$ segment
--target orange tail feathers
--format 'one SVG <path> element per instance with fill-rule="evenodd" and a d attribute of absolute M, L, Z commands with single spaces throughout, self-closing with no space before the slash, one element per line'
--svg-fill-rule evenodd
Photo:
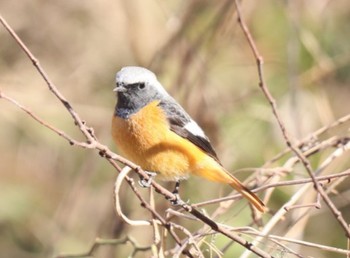
<path fill-rule="evenodd" d="M 243 185 L 235 178 L 234 179 L 232 175 L 233 182 L 229 184 L 232 187 L 242 194 L 256 209 L 263 213 L 264 212 L 266 211 L 266 207 L 264 203 L 260 200 L 258 196 L 257 196 L 248 189 Z"/>
<path fill-rule="evenodd" d="M 215 160 L 207 156 L 206 162 L 202 162 L 200 168 L 194 171 L 196 175 L 200 176 L 212 181 L 217 182 L 228 184 L 235 189 L 245 197 L 255 208 L 261 212 L 265 212 L 266 208 L 265 204 L 260 200 L 258 196 L 257 196 L 248 189 L 236 178 L 225 169 Z"/>

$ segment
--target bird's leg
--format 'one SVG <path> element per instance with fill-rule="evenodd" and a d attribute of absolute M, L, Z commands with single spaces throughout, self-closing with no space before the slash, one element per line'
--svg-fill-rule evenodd
<path fill-rule="evenodd" d="M 150 177 L 147 180 L 141 176 L 140 177 L 139 184 L 141 187 L 148 188 L 151 186 L 151 183 L 153 179 L 157 174 L 158 173 L 147 171 L 144 172 Z"/>
<path fill-rule="evenodd" d="M 177 182 L 176 180 L 175 187 L 172 193 L 174 194 L 175 198 L 174 200 L 171 200 L 171 204 L 175 206 L 176 206 L 182 205 L 183 201 L 180 198 L 179 194 L 180 180 L 178 180 Z"/>
<path fill-rule="evenodd" d="M 180 182 L 179 179 L 177 182 L 176 180 L 175 187 L 172 193 L 175 195 L 179 196 L 179 192 Z"/>

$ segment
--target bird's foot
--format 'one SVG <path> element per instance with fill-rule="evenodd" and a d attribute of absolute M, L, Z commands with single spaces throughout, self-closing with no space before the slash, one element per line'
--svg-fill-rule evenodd
<path fill-rule="evenodd" d="M 141 187 L 148 188 L 150 187 L 153 179 L 157 174 L 158 173 L 147 171 L 144 172 L 150 177 L 147 180 L 144 178 L 140 176 L 139 184 Z"/>
<path fill-rule="evenodd" d="M 181 199 L 179 194 L 178 193 L 173 195 L 176 197 L 173 199 L 171 199 L 169 198 L 171 205 L 176 206 L 181 206 L 186 203 Z"/>
<path fill-rule="evenodd" d="M 180 206 L 184 204 L 184 202 L 185 201 L 181 200 L 179 193 L 180 181 L 176 181 L 175 187 L 172 193 L 173 193 L 174 197 L 175 197 L 174 199 L 170 198 L 167 198 L 173 206 Z"/>

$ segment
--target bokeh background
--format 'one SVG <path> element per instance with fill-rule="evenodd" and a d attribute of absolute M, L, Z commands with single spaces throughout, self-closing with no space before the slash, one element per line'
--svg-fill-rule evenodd
<path fill-rule="evenodd" d="M 94 130 L 100 141 L 117 151 L 110 138 L 110 122 L 116 100 L 113 91 L 115 72 L 125 65 L 139 65 L 151 68 L 168 91 L 180 102 L 205 130 L 210 137 L 224 165 L 232 171 L 242 168 L 260 167 L 286 147 L 268 103 L 259 89 L 256 62 L 237 22 L 233 1 L 164 1 L 154 0 L 106 1 L 38 1 L 0 1 L 0 12 L 38 59 L 52 80 L 81 116 Z M 2 257 L 50 257 L 62 253 L 74 253 L 87 251 L 96 237 L 116 238 L 128 235 L 135 237 L 142 246 L 152 243 L 150 228 L 129 228 L 115 216 L 113 204 L 113 186 L 116 174 L 112 167 L 94 151 L 73 147 L 64 140 L 37 123 L 17 108 L 0 99 L 0 248 Z M 350 2 L 325 0 L 257 1 L 242 1 L 242 12 L 265 62 L 264 71 L 267 84 L 276 99 L 280 112 L 292 136 L 299 139 L 349 113 L 350 87 Z M 66 110 L 51 93 L 31 63 L 2 26 L 0 26 L 0 90 L 17 100 L 46 121 L 77 139 L 84 140 Z M 346 249 L 344 233 L 326 208 L 317 212 L 313 211 L 294 238 Z M 194 203 L 222 196 L 228 193 L 227 187 L 192 178 L 182 185 L 182 197 Z M 132 218 L 142 218 L 146 213 L 127 187 L 122 196 L 127 203 L 126 211 Z M 96 257 L 126 257 L 132 248 L 129 244 L 115 247 L 104 246 L 99 249 Z M 279 188 L 268 205 L 276 210 L 289 199 L 295 188 Z M 350 218 L 350 205 L 349 180 L 345 180 L 340 187 L 345 192 L 339 197 L 343 214 Z M 293 246 L 301 255 L 319 257 L 345 257 L 317 249 Z M 233 209 L 223 220 L 237 226 L 248 223 Z M 345 156 L 331 167 L 333 173 L 349 168 L 349 155 Z M 234 246 L 223 257 L 237 257 L 244 249 Z M 324 152 L 311 159 L 315 168 L 327 156 Z M 330 133 L 334 135 L 348 135 L 349 124 Z M 210 238 L 219 248 L 228 243 L 225 237 Z M 295 173 L 307 178 L 304 169 L 300 168 Z M 250 173 L 240 172 L 237 177 L 246 178 Z M 169 204 L 159 199 L 163 210 Z M 241 200 L 240 209 L 246 205 Z M 280 253 L 281 257 L 293 257 Z"/>

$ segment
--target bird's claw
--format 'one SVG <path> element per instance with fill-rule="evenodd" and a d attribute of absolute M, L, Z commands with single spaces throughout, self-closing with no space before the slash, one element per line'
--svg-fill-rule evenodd
<path fill-rule="evenodd" d="M 180 197 L 178 193 L 173 193 L 173 194 L 175 198 L 166 197 L 166 199 L 170 201 L 171 205 L 176 206 L 181 206 L 185 203 Z"/>
<path fill-rule="evenodd" d="M 158 173 L 147 171 L 144 172 L 150 177 L 147 180 L 144 178 L 140 176 L 140 178 L 139 182 L 138 182 L 141 187 L 148 188 L 150 187 L 153 179 L 157 174 Z"/>

